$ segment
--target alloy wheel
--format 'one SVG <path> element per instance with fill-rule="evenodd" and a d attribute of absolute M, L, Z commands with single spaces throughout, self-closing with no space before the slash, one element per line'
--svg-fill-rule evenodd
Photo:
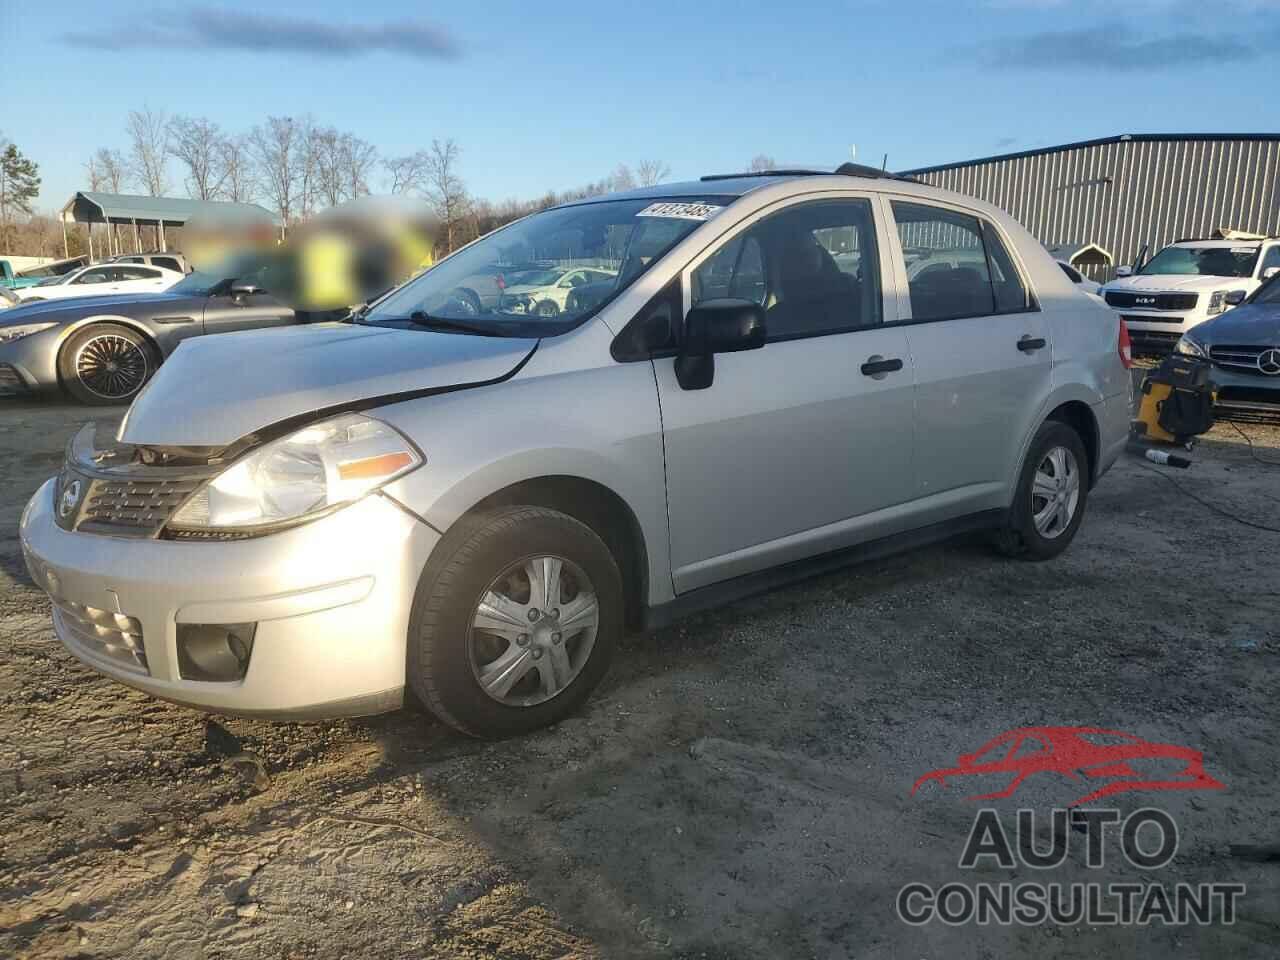
<path fill-rule="evenodd" d="M 546 702 L 564 691 L 583 670 L 592 652 L 599 625 L 599 602 L 590 580 L 578 566 L 561 557 L 544 555 L 519 560 L 505 569 L 489 586 L 474 609 L 467 644 L 469 657 L 475 677 L 488 696 L 508 706 L 526 707 Z"/>
<path fill-rule="evenodd" d="M 149 364 L 144 346 L 120 334 L 103 333 L 86 341 L 75 354 L 75 369 L 77 378 L 84 387 L 98 397 L 110 400 L 124 400 L 136 393 L 145 382 L 149 371 Z"/>
<path fill-rule="evenodd" d="M 1037 532 L 1046 539 L 1053 539 L 1063 534 L 1070 526 L 1078 508 L 1080 496 L 1080 478 L 1077 460 L 1073 452 L 1065 447 L 1055 445 L 1045 453 L 1038 465 L 1032 480 L 1032 516 Z"/>

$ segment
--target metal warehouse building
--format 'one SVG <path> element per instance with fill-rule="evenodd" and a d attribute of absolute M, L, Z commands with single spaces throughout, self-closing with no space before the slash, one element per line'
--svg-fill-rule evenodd
<path fill-rule="evenodd" d="M 1211 236 L 1220 228 L 1266 235 L 1280 234 L 1280 134 L 1132 135 L 1105 138 L 902 172 L 926 183 L 986 200 L 1008 211 L 1048 247 L 1069 250 L 1080 270 L 1099 282 L 1110 279 L 1116 265 L 1133 263 L 1145 246 L 1149 256 L 1176 239 Z"/>

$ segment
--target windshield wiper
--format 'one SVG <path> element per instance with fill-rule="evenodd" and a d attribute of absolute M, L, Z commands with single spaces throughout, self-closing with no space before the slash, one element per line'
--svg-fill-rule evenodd
<path fill-rule="evenodd" d="M 421 310 L 416 310 L 409 314 L 408 319 L 411 323 L 429 329 L 448 330 L 485 336 L 500 336 L 500 334 L 490 328 L 469 323 L 465 321 L 442 317 L 433 316 Z"/>

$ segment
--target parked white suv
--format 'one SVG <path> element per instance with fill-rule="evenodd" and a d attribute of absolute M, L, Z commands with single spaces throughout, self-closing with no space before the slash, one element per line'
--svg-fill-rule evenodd
<path fill-rule="evenodd" d="M 346 322 L 186 339 L 136 398 L 112 446 L 84 432 L 72 446 L 63 472 L 36 492 L 20 522 L 31 577 L 52 596 L 54 629 L 69 651 L 96 670 L 159 697 L 223 713 L 294 717 L 357 715 L 397 708 L 409 689 L 445 722 L 482 737 L 514 734 L 566 717 L 601 680 L 620 635 L 858 559 L 968 531 L 989 530 L 1002 551 L 1041 560 L 1062 552 L 1080 527 L 1090 489 L 1122 452 L 1131 412 L 1124 326 L 1107 307 L 1081 296 L 1041 245 L 1004 213 L 978 200 L 848 166 L 840 173 L 715 177 L 567 204 L 520 220 L 470 244 Z M 599 280 L 577 286 L 555 317 L 476 304 L 465 281 L 516 259 L 609 265 Z M 909 275 L 904 248 L 938 267 Z"/>
<path fill-rule="evenodd" d="M 1280 237 L 1263 240 L 1182 240 L 1164 248 L 1134 274 L 1120 266 L 1117 278 L 1103 287 L 1102 294 L 1107 304 L 1120 313 L 1128 326 L 1135 353 L 1168 354 L 1186 331 L 1242 302 L 1268 278 L 1280 270 Z"/>

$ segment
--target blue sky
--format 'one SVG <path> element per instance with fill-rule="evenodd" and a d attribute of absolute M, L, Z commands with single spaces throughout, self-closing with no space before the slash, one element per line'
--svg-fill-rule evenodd
<path fill-rule="evenodd" d="M 0 131 L 42 166 L 41 209 L 55 208 L 84 184 L 83 163 L 98 146 L 125 148 L 124 119 L 134 106 L 212 118 L 227 130 L 246 130 L 269 114 L 312 115 L 318 123 L 352 131 L 394 156 L 451 136 L 463 147 L 461 172 L 471 192 L 491 199 L 526 198 L 602 178 L 621 162 L 663 159 L 677 180 L 742 168 L 759 152 L 785 163 L 838 164 L 857 146 L 857 160 L 901 169 L 1126 132 L 1273 132 L 1280 128 L 1274 57 L 1280 35 L 1280 0 L 1227 0 L 1209 5 L 1176 0 L 993 0 L 973 3 L 649 2 L 484 2 L 433 4 L 375 0 L 199 4 L 0 0 L 0 75 L 7 105 Z M 173 194 L 185 194 L 175 165 Z"/>

